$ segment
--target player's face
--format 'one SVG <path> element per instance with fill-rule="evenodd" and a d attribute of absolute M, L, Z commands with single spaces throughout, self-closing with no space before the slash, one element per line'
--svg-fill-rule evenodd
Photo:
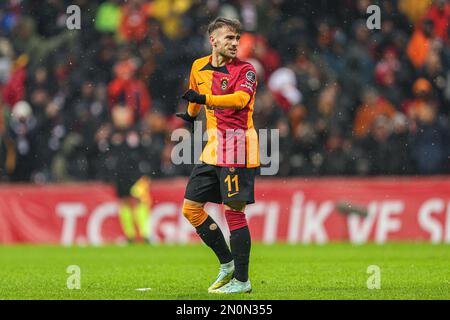
<path fill-rule="evenodd" d="M 236 57 L 240 39 L 240 34 L 229 28 L 223 27 L 215 31 L 211 37 L 211 43 L 215 51 L 221 55 L 227 58 L 232 58 Z"/>

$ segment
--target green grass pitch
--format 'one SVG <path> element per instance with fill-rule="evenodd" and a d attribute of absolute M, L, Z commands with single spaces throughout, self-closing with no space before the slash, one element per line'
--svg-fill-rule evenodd
<path fill-rule="evenodd" d="M 89 247 L 23 246 L 0 246 L 0 299 L 274 299 L 450 299 L 450 246 L 444 245 L 398 243 L 381 245 L 372 244 L 360 245 L 339 243 L 322 245 L 293 245 L 281 244 L 269 245 L 255 244 L 252 249 L 250 273 L 253 289 L 251 294 L 221 296 L 208 294 L 206 290 L 215 277 L 218 270 L 216 259 L 205 245 L 145 245 Z M 369 290 L 366 282 L 371 275 L 366 271 L 369 265 L 378 265 L 381 272 L 381 288 Z M 67 289 L 67 280 L 70 275 L 65 269 L 70 265 L 80 266 L 80 290 Z M 136 291 L 137 288 L 152 288 L 147 291 Z"/>

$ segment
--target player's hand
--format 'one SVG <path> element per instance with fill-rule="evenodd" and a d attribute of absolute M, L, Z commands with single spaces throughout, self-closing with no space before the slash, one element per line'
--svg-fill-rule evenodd
<path fill-rule="evenodd" d="M 193 117 L 189 115 L 187 111 L 184 113 L 176 113 L 176 116 L 180 118 L 189 123 L 191 131 L 195 130 L 194 129 L 194 124 L 196 117 Z"/>
<path fill-rule="evenodd" d="M 198 93 L 194 90 L 190 89 L 183 94 L 182 98 L 190 102 L 196 103 L 199 104 L 205 104 L 206 102 L 206 96 Z"/>

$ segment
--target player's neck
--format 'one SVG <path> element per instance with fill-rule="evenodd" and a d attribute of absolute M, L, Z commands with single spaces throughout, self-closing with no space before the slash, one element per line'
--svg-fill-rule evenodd
<path fill-rule="evenodd" d="M 212 55 L 211 65 L 214 67 L 221 67 L 225 65 L 230 62 L 234 58 L 228 58 L 221 55 L 217 53 L 213 52 Z"/>

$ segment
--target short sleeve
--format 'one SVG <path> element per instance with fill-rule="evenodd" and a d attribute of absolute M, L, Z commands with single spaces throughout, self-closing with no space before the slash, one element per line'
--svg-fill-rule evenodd
<path fill-rule="evenodd" d="M 242 91 L 247 93 L 251 96 L 255 93 L 257 84 L 256 77 L 256 72 L 254 68 L 251 64 L 246 64 L 240 71 L 238 79 L 235 86 L 234 91 Z"/>

